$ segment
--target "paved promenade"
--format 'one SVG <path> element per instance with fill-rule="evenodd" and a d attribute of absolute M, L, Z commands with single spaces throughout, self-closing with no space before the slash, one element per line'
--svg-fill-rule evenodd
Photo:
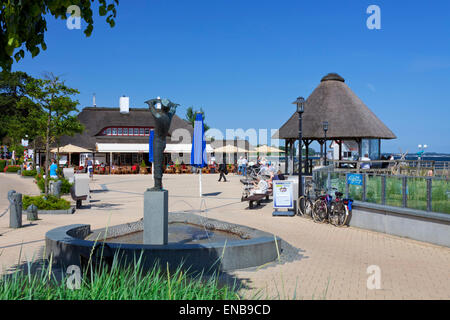
<path fill-rule="evenodd" d="M 228 175 L 229 182 L 217 182 L 218 175 L 203 175 L 203 185 L 208 217 L 253 227 L 275 234 L 300 250 L 301 258 L 295 261 L 272 265 L 266 268 L 234 271 L 231 275 L 239 279 L 247 288 L 242 291 L 249 298 L 258 292 L 262 298 L 301 299 L 450 299 L 450 249 L 412 240 L 354 228 L 338 228 L 325 224 L 317 224 L 307 219 L 298 217 L 272 217 L 272 202 L 253 210 L 246 209 L 247 203 L 240 202 L 242 188 L 238 176 Z M 20 251 L 22 260 L 37 257 L 43 249 L 45 232 L 58 226 L 80 223 L 91 224 L 92 229 L 139 220 L 143 215 L 143 192 L 154 183 L 149 175 L 114 175 L 109 176 L 96 176 L 91 184 L 92 196 L 91 208 L 77 210 L 74 215 L 41 215 L 39 220 L 29 224 L 24 215 L 24 227 L 16 230 L 9 229 L 9 214 L 0 218 L 0 272 L 5 272 L 18 263 Z M 198 194 L 198 175 L 165 175 L 163 184 L 169 191 L 169 211 L 198 210 L 200 206 Z M 38 190 L 32 180 L 0 173 L 0 215 L 8 205 L 6 194 L 11 189 L 27 194 L 38 194 Z M 380 271 L 380 289 L 367 289 L 368 266 L 376 266 Z"/>

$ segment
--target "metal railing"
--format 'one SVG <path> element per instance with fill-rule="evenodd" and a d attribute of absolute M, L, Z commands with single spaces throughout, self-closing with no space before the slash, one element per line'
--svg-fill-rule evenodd
<path fill-rule="evenodd" d="M 375 173 L 399 175 L 420 176 L 425 176 L 429 175 L 438 176 L 448 176 L 450 172 L 450 161 L 420 160 L 404 160 L 398 159 L 396 160 L 375 160 L 367 161 L 345 160 L 328 160 L 328 164 L 333 164 L 334 168 L 338 171 L 354 172 L 361 173 Z M 370 168 L 364 168 L 368 166 Z"/>
<path fill-rule="evenodd" d="M 313 171 L 313 179 L 317 188 L 325 190 L 329 190 L 333 187 L 337 189 L 348 197 L 360 201 L 384 205 L 407 208 L 432 212 L 446 213 L 450 215 L 450 179 L 442 177 L 427 177 L 400 175 L 374 174 L 336 171 L 332 165 L 324 168 L 318 169 Z"/>

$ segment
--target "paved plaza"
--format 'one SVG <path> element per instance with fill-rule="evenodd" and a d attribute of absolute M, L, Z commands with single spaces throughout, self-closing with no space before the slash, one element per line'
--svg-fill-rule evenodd
<path fill-rule="evenodd" d="M 247 203 L 240 201 L 242 189 L 238 176 L 227 175 L 228 182 L 217 182 L 218 175 L 203 175 L 203 191 L 208 217 L 233 223 L 245 225 L 275 234 L 297 249 L 300 256 L 295 261 L 231 272 L 230 276 L 239 280 L 244 287 L 242 293 L 247 297 L 251 297 L 291 299 L 450 299 L 450 249 L 430 244 L 355 228 L 338 228 L 325 224 L 317 224 L 310 220 L 299 217 L 272 217 L 272 202 L 252 210 L 247 209 Z M 45 232 L 59 226 L 82 223 L 91 225 L 92 229 L 136 221 L 143 217 L 143 192 L 153 185 L 150 175 L 116 175 L 96 176 L 91 183 L 92 199 L 90 207 L 78 210 L 72 215 L 41 215 L 39 220 L 30 224 L 23 216 L 24 227 L 20 229 L 9 229 L 9 214 L 0 217 L 0 272 L 7 272 L 21 260 L 36 258 L 43 252 Z M 201 207 L 198 195 L 198 175 L 164 175 L 164 187 L 169 190 L 169 211 L 197 210 Z M 25 194 L 40 194 L 32 179 L 24 179 L 17 175 L 0 173 L 0 215 L 8 207 L 7 192 L 12 189 Z M 380 289 L 368 289 L 367 280 L 371 275 L 367 272 L 368 266 L 377 266 L 381 272 Z"/>

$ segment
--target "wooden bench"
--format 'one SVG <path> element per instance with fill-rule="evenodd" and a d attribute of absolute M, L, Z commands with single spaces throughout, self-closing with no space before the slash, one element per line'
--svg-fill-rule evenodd
<path fill-rule="evenodd" d="M 269 200 L 269 198 L 272 194 L 272 190 L 269 190 L 269 191 L 263 194 L 254 194 L 250 196 L 244 198 L 243 196 L 241 199 L 241 201 L 248 201 L 249 203 L 249 209 L 253 209 L 254 207 L 253 205 L 255 201 L 258 206 L 261 205 L 261 201 L 264 200 L 262 199 Z"/>

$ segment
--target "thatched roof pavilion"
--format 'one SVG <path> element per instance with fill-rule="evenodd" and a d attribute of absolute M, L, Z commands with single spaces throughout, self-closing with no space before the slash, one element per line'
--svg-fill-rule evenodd
<path fill-rule="evenodd" d="M 333 140 L 337 141 L 341 144 L 343 140 L 354 140 L 358 142 L 360 153 L 362 139 L 396 139 L 395 134 L 377 117 L 347 85 L 342 77 L 335 73 L 330 73 L 322 78 L 320 83 L 307 99 L 305 104 L 302 122 L 302 129 L 303 141 L 307 147 L 313 141 L 318 141 L 322 146 L 325 137 L 322 124 L 325 120 L 329 122 L 329 128 L 326 135 L 328 140 Z M 298 131 L 299 127 L 298 118 L 298 114 L 294 111 L 292 115 L 271 138 L 286 140 L 286 150 L 289 150 L 288 145 L 293 143 L 298 140 Z"/>

